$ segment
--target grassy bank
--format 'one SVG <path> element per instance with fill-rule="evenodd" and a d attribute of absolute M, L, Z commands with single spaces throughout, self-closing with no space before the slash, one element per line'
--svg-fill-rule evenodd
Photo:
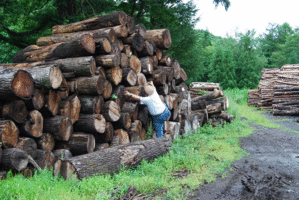
<path fill-rule="evenodd" d="M 232 162 L 248 155 L 247 153 L 240 148 L 239 138 L 248 136 L 252 133 L 253 129 L 248 125 L 248 121 L 270 127 L 275 127 L 275 125 L 267 120 L 255 109 L 247 106 L 247 90 L 229 90 L 224 92 L 229 96 L 230 104 L 229 112 L 237 117 L 231 124 L 224 124 L 224 127 L 219 127 L 213 128 L 208 125 L 201 127 L 198 131 L 184 138 L 178 138 L 173 144 L 172 150 L 169 153 L 150 162 L 145 161 L 134 170 L 124 170 L 112 177 L 108 175 L 104 176 L 95 176 L 81 181 L 73 180 L 64 181 L 62 178 L 53 177 L 49 171 L 44 171 L 33 177 L 26 179 L 19 175 L 0 182 L 0 199 L 105 199 L 109 199 L 111 192 L 115 193 L 114 197 L 122 196 L 131 184 L 137 189 L 139 193 L 144 193 L 156 196 L 157 199 L 161 198 L 176 199 L 184 199 L 186 195 L 205 181 L 210 182 L 216 179 L 216 174 L 222 173 L 224 178 L 227 173 L 224 168 L 229 167 Z M 240 120 L 240 117 L 244 117 L 248 120 Z M 160 191 L 157 193 L 152 193 L 155 191 Z"/>

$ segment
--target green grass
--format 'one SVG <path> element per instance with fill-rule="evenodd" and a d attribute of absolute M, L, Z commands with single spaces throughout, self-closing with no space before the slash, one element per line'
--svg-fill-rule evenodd
<path fill-rule="evenodd" d="M 120 197 L 125 193 L 130 185 L 134 185 L 137 189 L 138 193 L 143 193 L 150 194 L 157 190 L 161 190 L 155 199 L 185 199 L 187 194 L 193 193 L 191 191 L 203 183 L 204 181 L 211 182 L 215 180 L 217 174 L 221 173 L 223 177 L 227 176 L 230 164 L 236 160 L 240 159 L 249 154 L 240 148 L 239 137 L 247 137 L 252 133 L 254 129 L 248 125 L 248 121 L 270 127 L 275 127 L 275 125 L 259 114 L 260 112 L 253 108 L 246 105 L 247 90 L 229 90 L 224 92 L 229 96 L 230 104 L 229 112 L 237 117 L 231 124 L 224 124 L 224 127 L 217 127 L 213 128 L 208 124 L 198 129 L 197 133 L 191 134 L 183 138 L 177 138 L 173 144 L 172 150 L 167 154 L 160 157 L 151 162 L 143 161 L 136 169 L 124 170 L 112 177 L 110 175 L 100 176 L 95 176 L 81 181 L 73 180 L 69 180 L 65 181 L 61 178 L 53 177 L 49 171 L 44 171 L 31 178 L 26 179 L 19 175 L 7 179 L 0 182 L 0 199 L 52 199 L 108 199 L 111 197 L 110 193 L 114 191 L 114 197 Z M 188 171 L 188 175 L 182 178 L 176 178 L 175 174 L 180 170 Z M 248 120 L 240 120 L 240 117 L 246 117 Z"/>

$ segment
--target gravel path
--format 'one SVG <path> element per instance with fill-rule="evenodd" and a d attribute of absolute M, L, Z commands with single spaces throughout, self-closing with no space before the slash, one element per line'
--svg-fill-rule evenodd
<path fill-rule="evenodd" d="M 194 196 L 189 196 L 188 199 L 196 200 L 231 199 L 245 200 L 250 199 L 269 200 L 282 199 L 299 200 L 299 133 L 295 133 L 288 131 L 284 131 L 280 129 L 268 128 L 251 124 L 253 126 L 258 129 L 252 133 L 250 137 L 240 139 L 243 149 L 250 153 L 250 157 L 244 157 L 231 165 L 235 170 L 230 172 L 226 179 L 221 179 L 219 174 L 216 182 L 205 184 L 196 190 Z M 273 120 L 278 124 L 285 128 L 299 131 L 299 127 L 296 122 L 299 117 L 279 117 L 266 113 L 265 115 L 269 120 Z M 279 121 L 287 119 L 289 121 Z"/>

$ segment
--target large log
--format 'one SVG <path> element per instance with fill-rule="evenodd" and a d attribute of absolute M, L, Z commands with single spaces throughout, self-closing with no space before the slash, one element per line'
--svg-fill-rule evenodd
<path fill-rule="evenodd" d="M 152 60 L 154 68 L 156 68 L 158 65 L 158 61 L 157 56 L 153 55 L 155 56 L 150 56 L 150 57 Z"/>
<path fill-rule="evenodd" d="M 62 98 L 60 99 L 65 99 L 69 96 L 70 92 L 69 88 L 68 83 L 64 77 L 63 76 L 63 80 L 61 84 L 61 85 L 57 90 L 58 95 Z"/>
<path fill-rule="evenodd" d="M 79 132 L 74 132 L 67 143 L 68 147 L 69 145 L 70 150 L 73 155 L 80 155 L 93 152 L 95 147 L 95 139 L 93 135 Z"/>
<path fill-rule="evenodd" d="M 36 89 L 35 90 L 31 99 L 27 100 L 25 100 L 26 105 L 29 110 L 39 110 L 44 106 L 45 98 L 43 91 L 44 90 Z"/>
<path fill-rule="evenodd" d="M 67 99 L 70 103 L 70 117 L 72 121 L 72 123 L 74 123 L 79 119 L 79 115 L 81 108 L 81 103 L 77 95 L 75 94 L 73 95 L 68 97 Z"/>
<path fill-rule="evenodd" d="M 172 64 L 172 58 L 171 54 L 162 54 L 162 57 L 159 61 L 159 63 L 160 65 L 169 66 Z"/>
<path fill-rule="evenodd" d="M 40 166 L 41 169 L 49 169 L 54 166 L 55 160 L 55 155 L 50 151 L 38 149 L 37 151 L 36 160 L 35 158 L 36 163 Z"/>
<path fill-rule="evenodd" d="M 166 74 L 167 78 L 167 82 L 171 82 L 173 80 L 174 74 L 174 68 L 170 67 L 162 66 L 158 66 L 155 68 L 159 69 L 162 69 Z"/>
<path fill-rule="evenodd" d="M 136 76 L 138 76 L 137 81 L 137 85 L 139 86 L 143 86 L 144 88 L 145 84 L 146 86 L 147 80 L 144 74 L 142 73 L 140 73 Z"/>
<path fill-rule="evenodd" d="M 125 130 L 121 129 L 116 129 L 118 130 L 115 130 L 112 142 L 111 141 L 111 146 L 114 146 L 126 144 L 130 143 L 129 135 L 128 134 Z"/>
<path fill-rule="evenodd" d="M 111 146 L 107 143 L 102 143 L 100 144 L 96 144 L 95 150 L 93 151 L 98 151 L 106 149 L 110 147 Z"/>
<path fill-rule="evenodd" d="M 229 107 L 229 101 L 227 96 L 224 96 L 224 97 L 216 99 L 210 101 L 206 101 L 207 106 L 208 105 L 217 103 L 221 103 L 222 108 L 220 109 L 225 110 L 227 110 Z"/>
<path fill-rule="evenodd" d="M 159 48 L 165 50 L 169 49 L 171 47 L 171 43 L 172 43 L 170 31 L 167 29 L 157 29 L 153 30 L 147 30 L 145 36 L 144 34 L 144 39 L 146 40 L 153 41 L 156 45 Z"/>
<path fill-rule="evenodd" d="M 143 24 L 139 24 L 135 26 L 135 32 L 138 33 L 143 37 L 145 36 L 146 30 L 145 26 Z"/>
<path fill-rule="evenodd" d="M 138 114 L 138 103 L 136 102 L 125 102 L 122 107 L 121 110 L 121 112 L 128 113 L 129 113 L 131 118 L 133 121 L 137 120 Z"/>
<path fill-rule="evenodd" d="M 207 105 L 207 107 L 206 107 L 209 114 L 221 113 L 222 108 L 221 103 L 217 103 L 213 104 Z"/>
<path fill-rule="evenodd" d="M 114 128 L 112 123 L 111 122 L 107 122 L 106 124 L 105 133 L 104 132 L 105 137 L 104 141 L 107 142 L 111 142 L 114 136 Z"/>
<path fill-rule="evenodd" d="M 126 24 L 128 31 L 129 34 L 133 34 L 135 31 L 136 27 L 134 26 L 136 26 L 135 22 L 135 18 L 128 15 L 127 16 L 127 26 Z"/>
<path fill-rule="evenodd" d="M 123 69 L 128 67 L 129 65 L 129 58 L 125 53 L 121 53 L 120 56 L 120 65 L 122 68 Z"/>
<path fill-rule="evenodd" d="M 98 67 L 97 68 L 95 74 L 96 75 L 98 75 L 104 78 L 105 80 L 106 78 L 106 73 L 104 67 L 100 67 L 102 66 Z"/>
<path fill-rule="evenodd" d="M 180 77 L 181 70 L 180 72 L 181 67 L 178 61 L 179 60 L 173 60 L 171 64 L 171 66 L 174 70 L 174 77 L 175 79 L 179 79 Z"/>
<path fill-rule="evenodd" d="M 1 165 L 2 169 L 8 170 L 12 169 L 15 170 L 20 171 L 24 170 L 27 166 L 28 162 L 28 154 L 24 151 L 20 149 L 16 148 L 7 148 L 9 149 L 4 149 L 2 152 Z"/>
<path fill-rule="evenodd" d="M 180 135 L 180 131 L 181 127 L 179 123 L 178 122 L 166 121 L 164 124 L 164 130 L 166 134 L 170 134 L 173 135 L 173 139 L 175 139 Z"/>
<path fill-rule="evenodd" d="M 2 143 L 2 147 L 5 148 L 13 148 L 17 145 L 19 136 L 19 131 L 17 127 L 13 121 L 7 120 L 0 120 L 0 142 Z"/>
<path fill-rule="evenodd" d="M 95 47 L 96 45 L 95 55 L 106 54 L 107 54 L 111 53 L 112 49 L 112 45 L 111 44 L 107 38 L 97 38 L 93 39 L 95 40 Z"/>
<path fill-rule="evenodd" d="M 17 144 L 15 148 L 16 148 L 20 149 L 24 151 L 33 158 L 35 158 L 37 153 L 37 145 L 34 139 L 25 137 L 20 137 L 22 138 L 19 138 L 18 144 Z"/>
<path fill-rule="evenodd" d="M 10 102 L 3 105 L 2 112 L 2 117 L 11 119 L 16 122 L 19 123 L 24 123 L 26 119 L 28 112 L 25 104 L 24 101 L 20 100 L 17 100 Z"/>
<path fill-rule="evenodd" d="M 274 109 L 273 108 L 272 113 L 274 116 L 299 116 L 299 109 L 286 110 L 282 110 Z"/>
<path fill-rule="evenodd" d="M 93 30 L 101 28 L 110 27 L 112 26 L 123 25 L 127 23 L 127 17 L 125 13 L 121 11 L 119 11 L 108 15 L 97 17 L 77 22 L 64 25 L 58 25 L 53 27 L 52 30 L 52 34 L 62 33 L 66 33 L 82 31 L 89 30 Z"/>
<path fill-rule="evenodd" d="M 136 85 L 137 81 L 137 74 L 135 70 L 131 68 L 125 68 L 121 71 L 123 72 L 122 75 L 122 80 L 124 84 L 124 85 L 128 86 L 132 86 Z"/>
<path fill-rule="evenodd" d="M 103 115 L 99 114 L 92 114 L 88 115 L 86 114 L 82 114 L 79 116 L 79 120 L 74 124 L 74 131 L 81 132 L 86 132 L 96 134 L 104 133 L 105 131 L 106 124 L 106 120 Z"/>
<path fill-rule="evenodd" d="M 135 95 L 144 97 L 145 96 L 145 92 L 144 87 L 140 86 L 134 86 L 130 87 L 126 87 L 126 90 L 131 93 Z M 126 96 L 126 100 L 129 101 L 136 101 L 136 99 L 134 97 Z"/>
<path fill-rule="evenodd" d="M 112 99 L 121 109 L 124 103 L 126 98 L 124 94 L 125 90 L 126 90 L 125 86 L 121 85 L 117 85 L 117 86 L 113 88 L 112 95 Z"/>
<path fill-rule="evenodd" d="M 141 70 L 142 73 L 146 75 L 149 75 L 153 73 L 154 69 L 153 62 L 151 58 L 149 57 L 142 57 L 144 58 L 140 58 L 141 66 L 142 69 Z"/>
<path fill-rule="evenodd" d="M 112 27 L 111 27 L 115 32 L 117 37 L 119 38 L 123 37 L 127 37 L 128 35 L 128 29 L 126 25 L 120 25 Z"/>
<path fill-rule="evenodd" d="M 34 83 L 34 81 L 31 75 L 27 72 L 23 70 L 7 68 L 0 67 L 0 84 L 1 82 L 0 89 L 0 98 L 3 100 L 8 100 L 12 98 L 15 98 L 15 96 L 19 97 L 23 99 L 30 99 L 32 96 L 35 88 Z"/>
<path fill-rule="evenodd" d="M 123 129 L 127 131 L 127 129 L 128 131 L 131 125 L 131 118 L 129 113 L 121 113 L 120 118 L 118 121 L 114 122 L 113 123 L 113 127 L 114 125 L 115 129 Z"/>
<path fill-rule="evenodd" d="M 100 114 L 101 111 L 104 105 L 104 100 L 102 96 L 92 96 L 80 95 L 79 97 L 78 95 L 81 104 L 81 108 L 80 113 L 85 114 Z"/>
<path fill-rule="evenodd" d="M 41 62 L 37 63 L 33 63 L 32 65 L 28 64 L 15 64 L 3 65 L 3 67 L 15 69 L 20 69 L 30 73 L 35 83 L 39 88 L 43 86 L 43 87 L 56 89 L 60 87 L 61 83 L 62 83 L 63 77 L 61 70 L 59 68 L 60 64 L 58 63 L 48 63 Z"/>
<path fill-rule="evenodd" d="M 67 42 L 59 43 L 48 46 L 39 47 L 35 46 L 34 47 L 30 46 L 17 53 L 13 58 L 13 62 L 15 63 L 28 62 L 32 62 L 46 60 L 52 60 L 64 58 L 75 57 L 86 56 L 91 55 L 95 53 L 95 42 L 92 36 L 88 35 L 84 35 L 79 38 Z M 33 49 L 35 50 L 28 51 L 28 49 Z"/>
<path fill-rule="evenodd" d="M 229 112 L 227 111 L 223 111 L 219 114 L 214 114 L 210 115 L 210 118 L 221 118 L 225 120 L 227 122 L 231 123 L 233 121 L 234 117 L 233 115 L 229 115 Z"/>
<path fill-rule="evenodd" d="M 86 178 L 98 173 L 105 174 L 109 172 L 113 173 L 117 173 L 123 165 L 127 168 L 134 167 L 138 166 L 143 159 L 149 161 L 166 153 L 170 150 L 171 142 L 163 138 L 158 139 L 153 139 L 131 143 L 125 145 L 121 145 L 105 149 L 101 151 L 98 151 L 88 154 L 74 157 L 72 158 L 62 160 L 63 165 L 60 165 L 60 169 L 56 168 L 55 167 L 54 171 L 61 171 L 61 175 L 66 179 L 68 179 L 75 175 L 80 179 Z"/>
<path fill-rule="evenodd" d="M 37 140 L 37 147 L 40 149 L 44 150 L 51 151 L 53 150 L 55 145 L 55 141 L 53 135 L 52 135 L 49 133 L 43 133 L 43 135 L 39 138 Z"/>
<path fill-rule="evenodd" d="M 154 48 L 152 44 L 151 45 L 151 41 L 145 41 L 144 46 L 142 50 L 143 51 L 141 51 L 137 53 L 139 57 L 149 56 L 153 56 L 154 54 Z"/>
<path fill-rule="evenodd" d="M 170 95 L 166 95 L 165 101 L 169 109 L 170 110 L 171 110 L 177 107 L 178 102 L 179 98 L 177 94 L 173 93 L 168 94 Z"/>
<path fill-rule="evenodd" d="M 214 92 L 206 95 L 193 98 L 192 99 L 192 108 L 193 110 L 197 110 L 198 109 L 196 105 L 197 104 L 199 103 L 197 102 L 202 102 L 203 100 L 208 101 L 215 99 L 219 97 L 222 97 L 224 95 L 222 90 L 215 90 Z M 202 107 L 201 109 L 203 109 Z"/>
<path fill-rule="evenodd" d="M 75 79 L 74 83 L 75 91 L 77 94 L 90 95 L 98 95 L 102 94 L 105 88 L 104 89 L 105 81 L 106 79 L 100 75 L 98 76 L 86 77 L 82 77 Z"/>
<path fill-rule="evenodd" d="M 43 131 L 46 132 L 51 133 L 54 137 L 56 140 L 63 141 L 68 141 L 70 137 L 73 132 L 73 126 L 71 118 L 67 116 L 55 116 L 55 117 L 44 119 L 44 124 Z"/>
<path fill-rule="evenodd" d="M 43 132 L 43 122 L 44 120 L 42 115 L 39 111 L 35 110 L 34 110 L 29 113 L 29 117 L 23 125 L 22 129 L 22 133 L 23 133 L 28 136 L 32 137 L 37 138 L 41 136 L 42 136 Z"/>
<path fill-rule="evenodd" d="M 120 56 L 118 55 L 113 54 L 111 55 L 99 55 L 95 57 L 96 63 L 99 66 L 107 67 L 107 68 L 111 67 L 115 67 L 120 65 Z"/>
<path fill-rule="evenodd" d="M 148 108 L 146 105 L 143 105 L 139 107 L 138 112 L 138 120 L 140 120 L 144 126 L 145 126 L 148 120 L 149 113 Z"/>
<path fill-rule="evenodd" d="M 119 106 L 114 101 L 110 100 L 111 101 L 105 102 L 102 112 L 102 113 L 106 120 L 107 121 L 111 122 L 115 122 L 119 120 L 120 116 L 120 110 L 121 110 Z"/>
<path fill-rule="evenodd" d="M 177 85 L 181 83 L 186 81 L 188 77 L 184 69 L 182 68 L 180 68 L 180 78 L 178 79 L 176 79 L 176 83 Z"/>
<path fill-rule="evenodd" d="M 122 51 L 124 53 L 125 53 L 128 58 L 130 58 L 133 54 L 131 48 L 131 46 L 129 45 L 124 45 L 124 47 Z"/>
<path fill-rule="evenodd" d="M 190 82 L 190 87 L 193 88 L 206 90 L 210 90 L 214 91 L 216 88 L 217 90 L 220 89 L 220 84 L 218 83 L 214 83 L 210 82 L 212 83 L 204 82 L 192 82 L 191 84 Z"/>
<path fill-rule="evenodd" d="M 59 110 L 59 106 L 61 101 L 61 97 L 58 93 L 58 91 L 54 90 L 50 90 L 48 95 L 45 96 L 45 102 L 44 107 L 40 110 L 43 115 L 48 117 L 49 116 L 56 116 L 58 114 Z"/>
<path fill-rule="evenodd" d="M 141 63 L 139 59 L 134 55 L 133 54 L 130 58 L 129 62 L 129 66 L 136 71 L 137 75 L 140 73 L 142 68 L 141 67 Z"/>
<path fill-rule="evenodd" d="M 110 81 L 106 80 L 105 83 L 104 88 L 105 88 L 102 94 L 103 98 L 105 99 L 109 99 L 111 97 L 113 89 L 112 84 L 111 85 Z"/>
<path fill-rule="evenodd" d="M 122 80 L 122 69 L 118 66 L 114 67 L 111 67 L 113 68 L 107 70 L 106 72 L 106 76 L 109 81 L 115 85 L 118 85 Z"/>
<path fill-rule="evenodd" d="M 158 94 L 161 95 L 165 96 L 169 94 L 169 88 L 168 84 L 163 84 L 163 85 L 158 87 L 157 90 Z"/>
<path fill-rule="evenodd" d="M 131 127 L 129 129 L 128 133 L 130 137 L 130 141 L 132 142 L 136 142 L 140 140 L 141 140 L 142 126 L 142 124 L 140 120 L 135 120 L 132 124 L 131 122 Z"/>
<path fill-rule="evenodd" d="M 133 34 L 125 38 L 121 38 L 124 44 L 130 44 L 135 50 L 140 51 L 143 49 L 145 42 L 143 38 L 140 34 L 136 33 L 133 33 Z"/>
<path fill-rule="evenodd" d="M 148 79 L 148 81 L 154 81 L 152 82 L 156 85 L 162 85 L 166 83 L 166 75 L 164 71 L 160 69 L 161 70 L 154 70 L 151 78 L 150 76 Z"/>

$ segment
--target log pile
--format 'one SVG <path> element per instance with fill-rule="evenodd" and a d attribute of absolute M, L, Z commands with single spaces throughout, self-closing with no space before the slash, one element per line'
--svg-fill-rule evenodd
<path fill-rule="evenodd" d="M 219 125 L 225 121 L 229 123 L 234 119 L 234 116 L 229 114 L 226 110 L 227 110 L 229 106 L 229 102 L 228 97 L 224 95 L 219 83 L 195 82 L 194 82 L 189 85 L 188 91 L 189 90 L 191 94 L 191 109 L 189 114 L 191 121 L 186 123 L 185 122 L 185 126 L 192 126 L 195 131 L 197 126 L 192 121 L 192 119 L 199 118 L 199 127 L 204 123 L 212 122 L 211 123 L 213 127 Z"/>
<path fill-rule="evenodd" d="M 150 160 L 168 151 L 169 143 L 166 139 L 146 140 L 152 118 L 149 114 L 147 107 L 141 106 L 138 102 L 124 96 L 125 90 L 141 96 L 146 96 L 142 84 L 146 81 L 153 81 L 161 98 L 167 105 L 172 113 L 165 125 L 165 137 L 172 140 L 179 136 L 182 128 L 187 132 L 190 122 L 193 129 L 201 125 L 206 107 L 191 112 L 191 100 L 186 83 L 187 75 L 177 60 L 173 59 L 171 55 L 163 52 L 171 47 L 171 36 L 168 29 L 146 30 L 142 24 L 136 25 L 133 18 L 120 11 L 111 14 L 65 25 L 57 25 L 52 28 L 52 36 L 39 38 L 35 45 L 29 46 L 19 52 L 14 56 L 12 64 L 0 64 L 0 144 L 0 170 L 10 170 L 32 174 L 35 167 L 43 169 L 54 167 L 54 174 L 60 173 L 67 179 L 73 174 L 80 178 L 91 176 L 96 173 L 106 173 L 112 170 L 117 171 L 122 164 L 129 166 L 135 166 L 143 159 Z M 210 110 L 217 115 L 219 107 L 211 106 Z M 89 172 L 81 166 L 88 163 L 90 167 Z M 101 159 L 110 159 L 110 165 Z M 212 98 L 205 98 L 207 102 Z M 95 162 L 98 166 L 93 168 Z"/>
<path fill-rule="evenodd" d="M 299 115 L 299 103 L 298 99 L 299 95 L 299 64 L 289 64 L 283 66 L 279 69 L 280 68 L 268 69 L 264 69 L 262 72 L 262 76 L 258 87 L 257 92 L 248 92 L 249 97 L 248 104 L 255 105 L 264 109 L 272 110 L 273 115 Z"/>

